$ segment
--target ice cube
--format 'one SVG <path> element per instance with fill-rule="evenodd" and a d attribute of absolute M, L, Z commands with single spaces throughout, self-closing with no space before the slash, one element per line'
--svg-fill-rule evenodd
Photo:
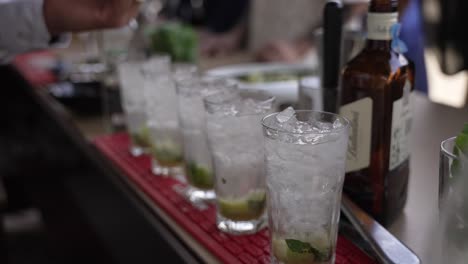
<path fill-rule="evenodd" d="M 243 112 L 248 113 L 255 113 L 256 111 L 257 103 L 254 99 L 250 98 L 247 98 L 243 100 L 243 104 L 242 108 Z"/>
<path fill-rule="evenodd" d="M 340 119 L 336 119 L 333 123 L 333 129 L 338 129 L 343 127 L 343 124 Z"/>
<path fill-rule="evenodd" d="M 301 121 L 297 121 L 295 124 L 294 132 L 297 133 L 301 133 L 312 132 L 314 130 L 312 126 L 309 123 Z"/>
<path fill-rule="evenodd" d="M 289 121 L 295 114 L 295 110 L 291 107 L 289 107 L 284 110 L 276 115 L 276 121 L 280 123 L 285 123 Z"/>
<path fill-rule="evenodd" d="M 322 133 L 331 131 L 333 128 L 333 124 L 328 122 L 314 121 L 312 121 L 311 124 L 313 131 L 318 133 Z"/>

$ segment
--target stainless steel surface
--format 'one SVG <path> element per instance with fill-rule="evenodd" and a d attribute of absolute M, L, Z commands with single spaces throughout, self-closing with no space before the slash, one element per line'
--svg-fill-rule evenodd
<path fill-rule="evenodd" d="M 347 195 L 343 194 L 341 209 L 359 233 L 369 244 L 378 258 L 379 262 L 383 264 L 416 264 L 421 262 L 418 257 L 387 230 L 368 215 L 348 198 Z"/>
<path fill-rule="evenodd" d="M 461 130 L 465 122 L 468 122 L 468 108 L 462 109 L 457 109 L 433 103 L 424 95 L 420 94 L 415 94 L 413 127 L 409 143 L 411 151 L 409 188 L 407 204 L 402 214 L 392 226 L 388 230 L 403 242 L 416 253 L 424 264 L 440 264 L 430 256 L 431 251 L 436 250 L 429 246 L 428 236 L 432 231 L 430 225 L 437 213 L 438 207 L 439 155 L 440 143 L 447 138 L 457 135 Z M 445 87 L 447 94 L 451 92 L 451 87 Z"/>
<path fill-rule="evenodd" d="M 413 127 L 410 140 L 411 160 L 409 186 L 407 203 L 401 215 L 387 230 L 401 241 L 414 252 L 424 264 L 440 264 L 431 255 L 435 249 L 431 248 L 432 244 L 428 239 L 433 231 L 431 225 L 437 216 L 439 191 L 439 155 L 440 143 L 444 140 L 458 134 L 461 130 L 464 123 L 468 122 L 468 108 L 458 109 L 430 102 L 426 95 L 415 92 L 414 99 L 414 106 Z M 449 86 L 446 92 L 450 92 Z"/>

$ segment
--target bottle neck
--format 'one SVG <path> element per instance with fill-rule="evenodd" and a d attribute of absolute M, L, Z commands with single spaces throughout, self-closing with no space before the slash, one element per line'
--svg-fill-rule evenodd
<path fill-rule="evenodd" d="M 398 12 L 388 12 L 384 13 L 378 12 L 374 12 L 370 11 L 367 18 L 367 24 L 368 34 L 366 46 L 369 49 L 379 49 L 390 50 L 391 46 L 392 37 L 391 32 L 391 27 L 398 22 Z"/>

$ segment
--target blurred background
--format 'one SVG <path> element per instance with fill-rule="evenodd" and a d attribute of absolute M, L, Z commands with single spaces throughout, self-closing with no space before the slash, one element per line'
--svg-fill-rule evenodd
<path fill-rule="evenodd" d="M 322 7 L 326 1 L 299 1 L 292 6 L 284 1 L 248 0 L 228 0 L 223 2 L 206 0 L 169 0 L 165 1 L 147 1 L 138 18 L 123 28 L 104 31 L 75 34 L 68 48 L 20 56 L 16 62 L 29 70 L 49 69 L 52 74 L 49 83 L 42 83 L 50 93 L 72 109 L 84 131 L 92 136 L 102 129 L 112 130 L 124 126 L 122 119 L 113 112 L 120 112 L 117 84 L 114 72 L 114 65 L 128 56 L 145 56 L 156 53 L 170 53 L 176 62 L 195 62 L 204 71 L 228 65 L 251 64 L 256 62 L 285 63 L 300 65 L 318 72 L 321 37 Z M 425 70 L 418 74 L 416 89 L 424 92 L 434 102 L 457 108 L 465 107 L 467 95 L 467 82 L 466 73 L 460 70 L 463 66 L 456 66 L 463 54 L 455 48 L 457 33 L 456 19 L 449 15 L 457 11 L 457 4 L 435 0 L 413 1 L 400 1 L 400 18 L 403 24 L 402 37 L 409 45 L 408 57 L 422 66 L 416 68 Z M 349 59 L 361 49 L 366 35 L 365 22 L 368 1 L 350 0 L 345 2 L 344 26 L 345 30 L 345 56 Z M 244 81 L 255 81 L 253 74 L 244 74 Z M 104 126 L 99 121 L 102 115 L 106 118 Z"/>

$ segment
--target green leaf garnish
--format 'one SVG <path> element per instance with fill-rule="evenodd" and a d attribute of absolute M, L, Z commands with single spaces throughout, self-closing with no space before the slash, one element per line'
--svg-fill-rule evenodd
<path fill-rule="evenodd" d="M 464 127 L 462 131 L 462 134 L 464 134 L 468 135 L 468 123 L 464 124 Z"/>
<path fill-rule="evenodd" d="M 213 176 L 210 170 L 209 169 L 196 164 L 195 162 L 190 162 L 187 167 L 187 172 L 189 179 L 190 182 L 196 187 L 202 189 L 211 189 L 214 187 Z"/>
<path fill-rule="evenodd" d="M 468 155 L 468 123 L 464 125 L 464 126 L 461 133 L 456 137 L 455 141 L 455 145 L 453 150 L 453 154 L 458 157 L 463 153 L 463 154 Z M 451 173 L 453 177 L 457 177 L 461 172 L 462 169 L 464 165 L 462 164 L 460 160 L 454 160 L 451 166 Z"/>
<path fill-rule="evenodd" d="M 285 239 L 286 243 L 290 251 L 301 254 L 313 254 L 318 261 L 325 261 L 329 259 L 330 257 L 330 250 L 325 250 L 322 252 L 311 246 L 311 244 L 307 242 L 303 242 L 299 240 L 291 239 Z"/>
<path fill-rule="evenodd" d="M 288 247 L 292 252 L 299 253 L 313 253 L 313 249 L 312 246 L 308 243 L 293 239 L 287 239 L 285 240 Z"/>

